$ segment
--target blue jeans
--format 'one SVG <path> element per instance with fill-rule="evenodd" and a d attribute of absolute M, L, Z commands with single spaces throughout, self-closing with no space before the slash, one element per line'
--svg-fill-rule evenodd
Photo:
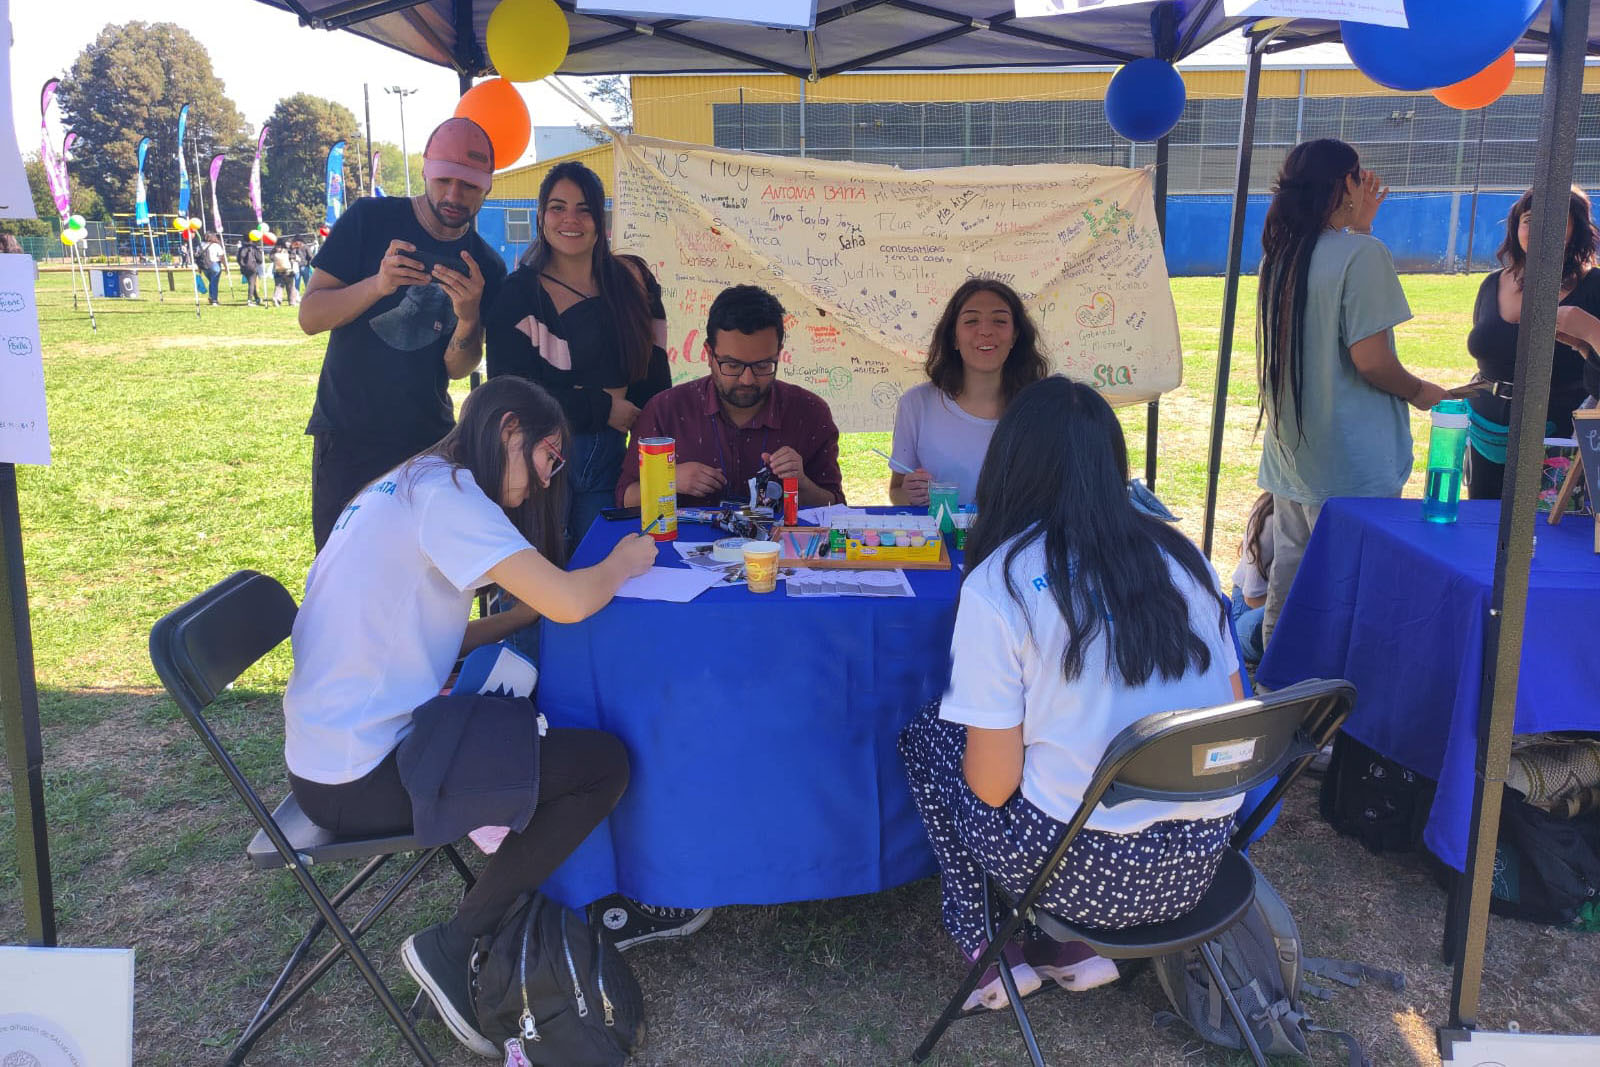
<path fill-rule="evenodd" d="M 1265 610 L 1265 604 L 1252 608 L 1246 605 L 1241 587 L 1234 585 L 1232 595 L 1231 614 L 1242 651 L 1247 663 L 1256 664 L 1260 662 L 1264 652 L 1262 632 Z"/>
<path fill-rule="evenodd" d="M 625 434 L 607 427 L 594 433 L 574 435 L 567 467 L 567 479 L 569 491 L 566 531 L 569 551 L 574 550 L 603 509 L 614 506 L 616 486 L 620 478 L 626 442 Z"/>
<path fill-rule="evenodd" d="M 218 283 L 221 272 L 220 268 L 208 268 L 205 272 L 207 285 L 209 302 L 213 304 L 217 303 L 218 299 Z"/>

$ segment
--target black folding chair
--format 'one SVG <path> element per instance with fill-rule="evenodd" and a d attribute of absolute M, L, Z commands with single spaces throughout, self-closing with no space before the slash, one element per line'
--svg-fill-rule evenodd
<path fill-rule="evenodd" d="M 1020 900 L 1010 904 L 997 931 L 991 905 L 994 894 L 1008 898 L 986 879 L 985 908 L 989 945 L 973 965 L 912 1059 L 919 1064 L 926 1060 L 984 973 L 1027 920 L 1058 941 L 1083 941 L 1098 954 L 1109 959 L 1145 959 L 1196 947 L 1258 1067 L 1268 1067 L 1208 943 L 1240 919 L 1255 898 L 1255 872 L 1240 851 L 1310 760 L 1335 735 L 1350 711 L 1356 695 L 1352 684 L 1342 680 L 1309 680 L 1266 696 L 1212 708 L 1159 713 L 1145 717 L 1122 730 L 1109 745 L 1080 804 L 1041 871 Z M 1236 829 L 1207 893 L 1192 911 L 1166 922 L 1114 930 L 1076 927 L 1036 906 L 1036 902 L 1094 809 L 1138 798 L 1172 802 L 1211 800 L 1241 794 L 1276 777 L 1276 784 Z M 998 969 L 1021 1035 L 1035 1067 L 1044 1063 L 1011 971 L 1001 964 Z"/>
<path fill-rule="evenodd" d="M 270 814 L 207 722 L 203 712 L 241 673 L 289 636 L 297 609 L 292 596 L 275 579 L 247 570 L 237 572 L 160 619 L 150 631 L 151 660 L 164 685 L 261 828 L 245 850 L 252 866 L 259 871 L 289 867 L 317 910 L 317 918 L 301 940 L 225 1062 L 239 1065 L 262 1034 L 287 1012 L 341 956 L 348 954 L 419 1061 L 430 1066 L 436 1062 L 357 942 L 442 850 L 470 888 L 474 877 L 452 845 L 423 849 L 414 836 L 340 837 L 311 823 L 290 793 Z M 337 910 L 397 853 L 420 853 L 353 927 L 345 925 Z M 307 869 L 314 864 L 356 859 L 370 860 L 330 899 Z M 338 942 L 287 990 L 288 983 L 324 930 L 329 928 Z"/>

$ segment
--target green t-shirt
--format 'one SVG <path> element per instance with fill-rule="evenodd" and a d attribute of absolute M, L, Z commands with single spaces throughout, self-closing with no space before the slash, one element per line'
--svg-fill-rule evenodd
<path fill-rule="evenodd" d="M 1359 374 L 1350 356 L 1350 345 L 1383 332 L 1413 317 L 1386 246 L 1371 236 L 1329 231 L 1320 237 L 1311 255 L 1305 307 L 1302 364 L 1302 409 L 1298 427 L 1291 399 L 1281 412 L 1270 411 L 1257 481 L 1262 489 L 1313 505 L 1335 496 L 1397 496 L 1413 467 L 1413 448 L 1406 402 L 1368 384 Z"/>

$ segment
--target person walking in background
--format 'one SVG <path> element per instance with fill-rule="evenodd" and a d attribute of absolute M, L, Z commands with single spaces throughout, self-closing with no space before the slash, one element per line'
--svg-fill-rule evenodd
<path fill-rule="evenodd" d="M 246 305 L 263 306 L 261 287 L 261 277 L 264 264 L 261 248 L 256 242 L 247 239 L 242 242 L 237 255 L 237 261 L 246 286 Z"/>
<path fill-rule="evenodd" d="M 567 534 L 572 545 L 581 539 L 602 509 L 610 506 L 622 469 L 627 434 L 645 403 L 672 385 L 665 348 L 666 318 L 658 284 L 641 259 L 612 255 L 605 217 L 605 192 L 599 176 L 581 164 L 571 161 L 552 168 L 539 187 L 537 237 L 486 318 L 488 375 L 516 374 L 540 383 L 559 400 L 574 434 Z"/>
<path fill-rule="evenodd" d="M 498 293 L 506 271 L 500 258 L 471 226 L 491 187 L 494 169 L 493 145 L 483 129 L 466 118 L 451 118 L 432 131 L 424 151 L 424 191 L 415 197 L 360 198 L 341 216 L 314 260 L 314 271 L 299 309 L 299 324 L 308 335 L 328 332 L 328 343 L 306 432 L 314 437 L 312 465 L 313 538 L 319 549 L 351 497 L 379 474 L 439 441 L 455 422 L 448 381 L 467 377 L 482 361 L 482 313 Z"/>
<path fill-rule="evenodd" d="M 298 294 L 295 282 L 296 267 L 290 245 L 281 239 L 274 247 L 271 258 L 274 284 L 273 289 L 273 306 L 277 307 L 284 303 L 294 306 L 298 306 Z"/>
<path fill-rule="evenodd" d="M 892 458 L 914 473 L 892 473 L 888 491 L 893 504 L 923 507 L 929 503 L 929 485 L 935 480 L 957 485 L 960 505 L 974 502 L 978 475 L 994 428 L 1009 401 L 1024 387 L 1048 375 L 1048 363 L 1037 347 L 1037 329 L 1014 290 L 994 279 L 974 278 L 961 285 L 948 301 L 933 334 L 925 364 L 929 381 L 909 388 L 899 399 L 894 425 Z"/>
<path fill-rule="evenodd" d="M 1388 193 L 1374 173 L 1362 170 L 1356 150 L 1335 138 L 1300 143 L 1290 151 L 1276 179 L 1263 230 L 1257 317 L 1259 416 L 1267 425 L 1257 484 L 1274 495 L 1273 536 L 1275 551 L 1269 578 L 1261 640 L 1267 645 L 1325 499 L 1335 496 L 1397 496 L 1413 467 L 1413 446 L 1407 404 L 1425 412 L 1445 397 L 1443 388 L 1409 373 L 1395 355 L 1393 327 L 1413 317 L 1387 247 L 1370 235 L 1373 218 Z"/>
<path fill-rule="evenodd" d="M 1522 315 L 1524 275 L 1533 211 L 1533 193 L 1530 189 L 1517 200 L 1508 215 L 1506 236 L 1497 254 L 1502 269 L 1491 272 L 1479 287 L 1466 346 L 1478 364 L 1477 379 L 1491 388 L 1470 398 L 1469 446 L 1464 474 L 1471 499 L 1501 499 L 1520 319 Z M 1600 271 L 1594 270 L 1598 240 L 1588 196 L 1574 185 L 1566 203 L 1566 236 L 1557 320 L 1557 332 L 1545 426 L 1546 437 L 1570 437 L 1573 431 L 1572 415 L 1589 393 L 1584 380 L 1586 358 L 1593 361 L 1600 346 Z"/>
<path fill-rule="evenodd" d="M 203 247 L 201 265 L 205 276 L 210 306 L 218 305 L 218 285 L 226 253 L 219 234 L 212 232 L 207 234 L 205 243 Z"/>

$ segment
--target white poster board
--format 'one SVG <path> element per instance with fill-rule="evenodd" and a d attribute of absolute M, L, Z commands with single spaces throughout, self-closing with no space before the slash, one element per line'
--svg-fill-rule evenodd
<path fill-rule="evenodd" d="M 50 449 L 35 289 L 35 264 L 27 254 L 0 254 L 0 462 L 50 464 Z"/>
<path fill-rule="evenodd" d="M 673 379 L 681 381 L 705 375 L 702 340 L 706 311 L 722 288 L 755 283 L 775 293 L 788 311 L 782 376 L 824 397 L 842 431 L 888 430 L 902 390 L 925 379 L 923 364 L 933 328 L 950 294 L 971 275 L 992 276 L 1016 288 L 1040 328 L 1042 347 L 1055 369 L 1096 386 L 1113 403 L 1147 402 L 1181 383 L 1182 363 L 1177 321 L 1154 211 L 1151 173 L 1146 169 L 1066 165 L 993 166 L 907 171 L 885 166 L 744 153 L 631 136 L 617 141 L 612 247 L 644 256 L 663 286 Z"/>
<path fill-rule="evenodd" d="M 9 17 L 9 0 L 0 0 L 0 27 L 3 27 L 5 48 L 0 51 L 0 219 L 31 219 L 36 218 L 31 192 L 17 144 L 13 122 L 11 73 L 9 59 L 12 42 Z"/>
<path fill-rule="evenodd" d="M 1397 28 L 1409 28 L 1403 0 L 1224 0 L 1224 13 L 1229 16 L 1249 16 L 1318 19 L 1354 22 Z"/>
<path fill-rule="evenodd" d="M 0 1064 L 34 1067 L 127 1067 L 132 1064 L 133 1026 L 134 950 L 0 947 Z"/>

